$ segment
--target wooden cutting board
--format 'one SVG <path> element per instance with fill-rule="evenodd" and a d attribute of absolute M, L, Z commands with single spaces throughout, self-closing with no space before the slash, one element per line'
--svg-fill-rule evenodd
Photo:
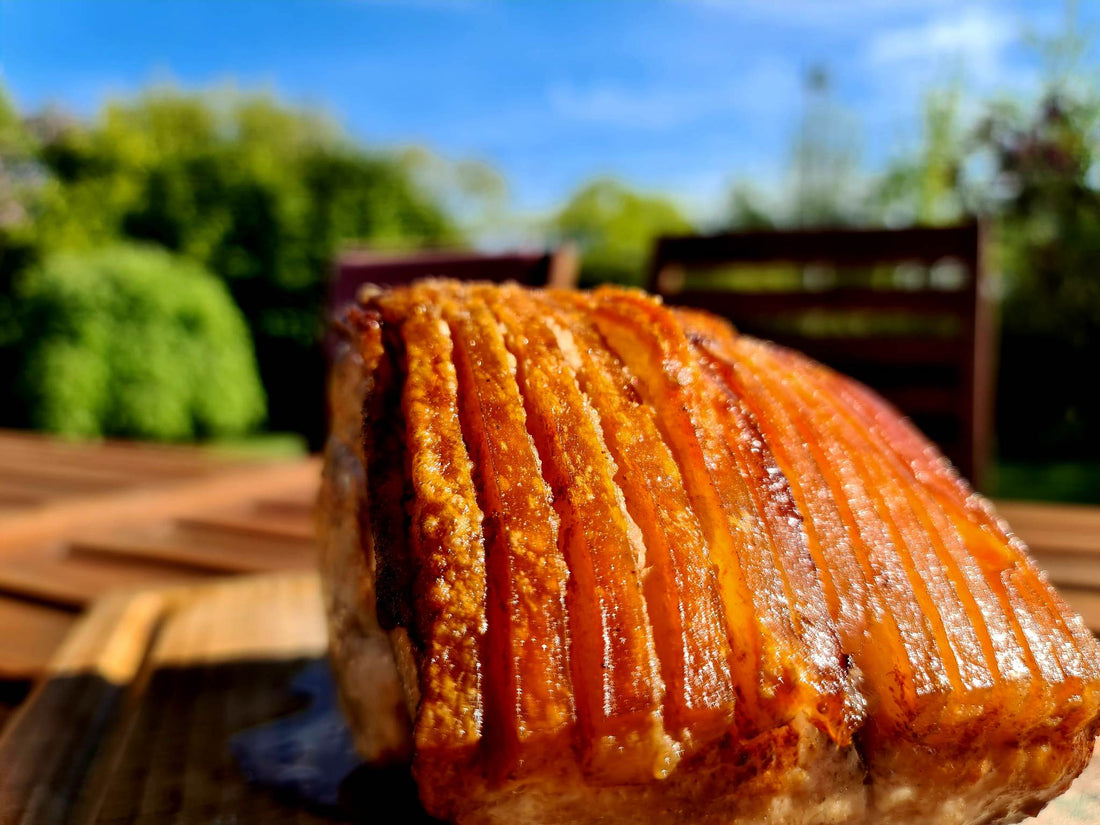
<path fill-rule="evenodd" d="M 0 823 L 284 823 L 332 823 L 334 819 L 282 801 L 266 789 L 248 784 L 229 748 L 229 739 L 239 732 L 299 710 L 302 704 L 287 687 L 304 666 L 324 658 L 326 639 L 318 581 L 312 572 L 240 578 L 192 587 L 113 594 L 102 599 L 77 623 L 55 658 L 44 681 L 12 720 L 0 742 Z"/>
<path fill-rule="evenodd" d="M 319 583 L 311 572 L 248 577 L 191 587 L 113 594 L 99 600 L 74 627 L 50 667 L 48 676 L 0 738 L 0 825 L 164 823 L 245 823 L 318 825 L 348 820 L 316 812 L 247 781 L 228 747 L 233 736 L 301 709 L 288 686 L 311 663 L 323 660 L 326 642 Z M 1043 825 L 1100 823 L 1100 758 L 1095 758 L 1083 776 L 1034 822 Z M 358 807 L 360 821 L 408 824 L 410 812 L 392 813 L 393 784 L 387 780 Z"/>

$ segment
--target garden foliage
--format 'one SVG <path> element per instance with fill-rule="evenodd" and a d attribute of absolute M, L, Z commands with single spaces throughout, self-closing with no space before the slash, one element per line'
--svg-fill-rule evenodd
<path fill-rule="evenodd" d="M 160 88 L 130 100 L 109 103 L 90 125 L 47 111 L 24 123 L 32 162 L 20 172 L 22 216 L 0 225 L 0 270 L 9 277 L 57 251 L 85 254 L 124 238 L 154 244 L 207 269 L 223 282 L 247 319 L 269 404 L 268 427 L 304 433 L 316 445 L 323 431 L 323 358 L 319 344 L 325 298 L 336 251 L 351 241 L 390 248 L 461 242 L 460 232 L 434 196 L 424 191 L 400 156 L 363 149 L 322 115 L 285 106 L 263 95 L 191 94 Z"/>
<path fill-rule="evenodd" d="M 15 279 L 14 294 L 23 355 L 16 384 L 25 400 L 28 423 L 36 428 L 74 436 L 122 436 L 163 440 L 232 436 L 247 432 L 264 420 L 265 400 L 247 325 L 224 284 L 197 264 L 152 247 L 118 245 L 85 252 L 58 252 Z"/>

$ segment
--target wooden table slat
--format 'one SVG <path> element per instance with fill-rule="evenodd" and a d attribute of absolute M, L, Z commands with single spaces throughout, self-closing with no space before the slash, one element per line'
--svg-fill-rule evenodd
<path fill-rule="evenodd" d="M 257 500 L 254 505 L 255 511 L 261 513 L 269 512 L 290 515 L 295 515 L 301 518 L 313 520 L 316 503 L 316 489 L 304 489 L 297 498 L 286 496 L 279 498 L 262 498 Z"/>
<path fill-rule="evenodd" d="M 23 546 L 71 536 L 76 533 L 117 525 L 156 524 L 169 519 L 220 511 L 235 502 L 244 502 L 260 496 L 275 496 L 304 487 L 315 489 L 321 466 L 316 458 L 286 463 L 261 463 L 245 468 L 236 467 L 206 478 L 189 478 L 172 485 L 152 485 L 138 486 L 109 495 L 91 496 L 61 502 L 47 508 L 38 508 L 6 519 L 0 526 L 0 559 L 14 546 Z"/>
<path fill-rule="evenodd" d="M 1096 539 L 1100 548 L 1100 507 L 1085 505 L 1042 502 L 999 501 L 995 503 L 997 511 L 1015 530 L 1040 529 L 1091 533 Z"/>
<path fill-rule="evenodd" d="M 1023 527 L 1016 530 L 1017 534 L 1036 555 L 1049 554 L 1072 554 L 1095 560 L 1100 560 L 1100 532 L 1092 533 L 1075 530 L 1059 530 L 1047 528 L 1040 529 Z"/>
<path fill-rule="evenodd" d="M 137 560 L 92 559 L 76 556 L 35 555 L 4 560 L 4 564 L 0 566 L 0 592 L 21 596 L 53 605 L 78 609 L 82 608 L 95 598 L 111 589 L 184 582 L 206 577 L 204 572 Z"/>
<path fill-rule="evenodd" d="M 298 542 L 289 547 L 285 542 L 269 542 L 264 545 L 257 542 L 241 541 L 235 536 L 221 536 L 211 541 L 192 543 L 179 540 L 80 539 L 69 545 L 69 552 L 74 556 L 138 560 L 222 573 L 250 573 L 278 570 L 301 569 L 313 560 L 313 548 L 303 548 Z"/>
<path fill-rule="evenodd" d="M 313 511 L 319 475 L 318 459 L 270 463 L 232 460 L 198 449 L 119 443 L 77 445 L 31 435 L 0 433 L 0 678 L 24 679 L 41 674 L 76 619 L 78 609 L 113 588 L 209 581 L 209 574 L 312 568 L 315 562 Z M 212 750 L 193 749 L 178 736 L 203 737 L 196 727 L 271 706 L 254 683 L 255 671 L 212 669 L 197 675 L 162 675 L 156 685 L 170 710 L 147 720 L 175 732 L 159 750 L 119 750 L 133 776 L 116 775 L 116 790 L 97 821 L 160 822 L 167 802 L 183 798 L 189 815 L 209 809 L 207 789 L 192 775 L 180 785 L 170 772 L 150 784 L 140 778 L 149 765 L 168 764 L 185 752 L 188 759 L 221 760 Z M 1100 631 L 1100 508 L 1008 501 L 996 505 L 1093 632 Z M 50 700 L 76 730 L 120 712 L 118 691 L 73 685 Z M 245 787 L 220 790 L 231 815 L 283 821 L 286 811 Z M 96 738 L 89 733 L 84 743 L 48 762 L 50 781 L 66 782 L 88 766 L 83 762 Z M 268 613 L 245 634 L 270 641 L 295 637 L 293 614 Z M 60 796 L 36 810 L 37 821 L 67 821 L 60 815 L 87 801 Z M 209 625 L 191 627 L 191 639 L 210 639 L 233 604 L 225 594 Z M 185 704 L 190 690 L 223 694 L 192 710 Z M 1094 804 L 1078 793 L 1073 805 Z M 1041 822 L 1065 822 L 1048 812 Z"/>
<path fill-rule="evenodd" d="M 77 613 L 51 606 L 0 596 L 0 679 L 25 679 L 28 674 L 41 673 L 78 617 Z"/>
<path fill-rule="evenodd" d="M 219 516 L 188 517 L 180 519 L 178 523 L 181 528 L 192 532 L 233 533 L 250 537 L 297 541 L 305 545 L 312 545 L 315 540 L 312 524 L 295 519 L 287 520 L 277 520 L 261 515 Z"/>
<path fill-rule="evenodd" d="M 240 578 L 193 587 L 112 596 L 99 602 L 76 627 L 50 668 L 50 678 L 37 690 L 0 739 L 0 764 L 11 768 L 0 773 L 0 817 L 40 825 L 151 825 L 158 823 L 254 822 L 317 825 L 376 820 L 381 812 L 396 822 L 427 822 L 403 794 L 412 784 L 393 773 L 369 795 L 364 795 L 368 808 L 350 810 L 347 816 L 314 813 L 301 803 L 246 781 L 227 744 L 235 734 L 301 709 L 288 686 L 307 664 L 313 667 L 324 660 L 326 640 L 318 582 L 314 573 Z M 1035 825 L 1081 825 L 1096 822 L 1100 812 L 1100 757 L 1096 757 L 1084 774 L 1035 821 Z"/>
<path fill-rule="evenodd" d="M 76 610 L 110 589 L 207 579 L 212 573 L 232 574 L 313 567 L 316 559 L 312 535 L 312 507 L 320 471 L 317 459 L 272 462 L 236 458 L 193 447 L 122 442 L 76 443 L 30 433 L 0 431 L 0 596 L 9 609 L 0 612 L 0 675 L 24 679 L 38 675 Z M 21 636 L 11 630 L 12 605 L 25 605 L 19 618 L 30 630 Z"/>
<path fill-rule="evenodd" d="M 1095 589 L 1100 593 L 1100 558 L 1083 554 L 1035 553 L 1034 556 L 1040 567 L 1047 572 L 1051 583 L 1060 588 Z"/>

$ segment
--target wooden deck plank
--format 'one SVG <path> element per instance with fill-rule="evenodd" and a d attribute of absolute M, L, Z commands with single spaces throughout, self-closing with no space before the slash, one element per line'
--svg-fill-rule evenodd
<path fill-rule="evenodd" d="M 230 516 L 211 515 L 196 517 L 185 517 L 178 522 L 182 528 L 195 532 L 230 533 L 261 538 L 296 541 L 311 546 L 315 539 L 314 530 L 311 523 L 298 519 L 281 520 L 262 515 L 236 515 Z"/>
<path fill-rule="evenodd" d="M 38 553 L 12 558 L 5 558 L 0 566 L 0 592 L 64 608 L 81 609 L 96 597 L 113 589 L 146 585 L 151 586 L 177 584 L 207 578 L 203 571 L 134 560 L 90 559 L 86 557 Z"/>
<path fill-rule="evenodd" d="M 41 673 L 51 659 L 67 633 L 79 616 L 76 612 L 31 602 L 0 596 L 0 656 L 0 679 L 28 679 Z"/>
<path fill-rule="evenodd" d="M 258 496 L 278 496 L 288 492 L 295 494 L 304 489 L 316 490 L 320 471 L 319 459 L 307 459 L 298 462 L 260 463 L 243 469 L 237 468 L 206 478 L 189 479 L 173 485 L 143 485 L 108 496 L 78 498 L 6 518 L 0 526 L 0 558 L 11 552 L 11 548 L 31 545 L 67 537 L 73 532 L 97 529 L 116 524 L 156 523 L 172 518 L 219 510 Z"/>
<path fill-rule="evenodd" d="M 177 535 L 164 538 L 136 539 L 121 538 L 79 539 L 70 544 L 69 552 L 75 556 L 100 557 L 154 562 L 204 571 L 227 573 L 242 573 L 299 569 L 315 564 L 315 553 L 296 542 L 289 544 L 279 541 L 256 542 L 230 535 L 214 536 L 209 540 L 189 542 Z"/>

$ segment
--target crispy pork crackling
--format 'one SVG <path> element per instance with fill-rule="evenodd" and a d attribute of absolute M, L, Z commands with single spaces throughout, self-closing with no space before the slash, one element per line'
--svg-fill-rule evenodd
<path fill-rule="evenodd" d="M 1064 790 L 1088 761 L 1100 714 L 1100 648 L 1004 524 L 912 426 L 867 389 L 795 353 L 740 334 L 710 315 L 670 309 L 643 293 L 607 288 L 583 294 L 433 281 L 365 296 L 344 314 L 330 386 L 331 428 L 320 511 L 332 658 L 347 714 L 364 757 L 377 763 L 410 761 L 427 812 L 456 823 L 989 823 L 1018 821 Z"/>

